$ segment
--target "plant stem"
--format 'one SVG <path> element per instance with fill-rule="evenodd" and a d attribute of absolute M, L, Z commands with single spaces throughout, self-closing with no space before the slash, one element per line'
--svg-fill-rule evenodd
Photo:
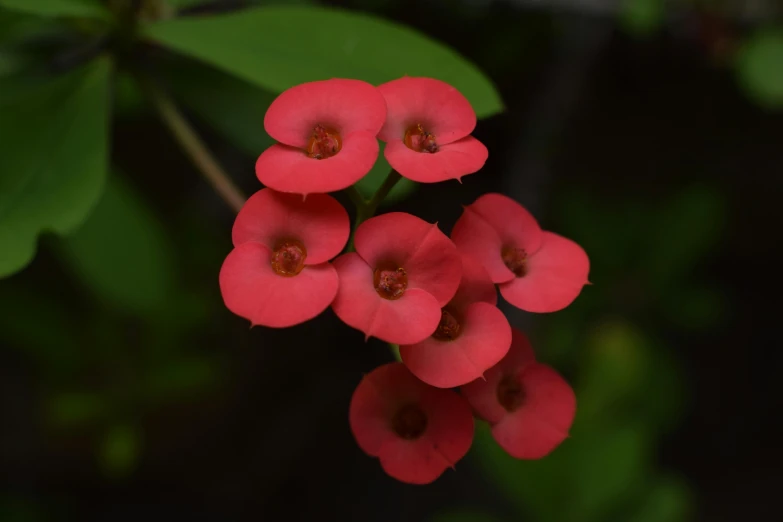
<path fill-rule="evenodd" d="M 365 221 L 374 215 L 379 205 L 386 197 L 401 178 L 400 174 L 396 171 L 392 170 L 370 200 L 366 201 L 354 186 L 349 187 L 346 191 L 356 207 L 356 218 L 353 227 L 351 237 L 346 251 L 351 252 L 355 251 L 354 244 L 354 236 L 357 228 Z"/>
<path fill-rule="evenodd" d="M 245 196 L 225 172 L 179 110 L 172 99 L 151 81 L 141 78 L 140 83 L 151 101 L 157 110 L 163 122 L 178 143 L 203 176 L 213 187 L 218 194 L 235 212 L 239 212 L 246 200 Z"/>

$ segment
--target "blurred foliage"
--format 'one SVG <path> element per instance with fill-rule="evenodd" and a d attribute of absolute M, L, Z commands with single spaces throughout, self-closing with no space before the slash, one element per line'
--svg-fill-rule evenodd
<path fill-rule="evenodd" d="M 136 465 L 141 443 L 141 436 L 137 429 L 130 425 L 119 424 L 112 427 L 106 434 L 100 448 L 99 460 L 104 470 L 109 476 L 120 478 L 129 475 Z"/>
<path fill-rule="evenodd" d="M 0 141 L 6 144 L 0 161 L 0 277 L 9 275 L 29 263 L 34 254 L 37 235 L 42 231 L 50 229 L 65 234 L 80 225 L 95 204 L 103 187 L 108 161 L 108 81 L 110 62 L 108 58 L 100 58 L 91 64 L 53 80 L 33 83 L 26 79 L 16 78 L 0 90 Z"/>
<path fill-rule="evenodd" d="M 619 13 L 619 22 L 621 27 L 626 31 L 634 36 L 649 37 L 659 29 L 663 23 L 666 15 L 666 0 L 622 0 L 621 7 Z"/>
<path fill-rule="evenodd" d="M 779 27 L 763 28 L 756 31 L 745 42 L 737 55 L 737 69 L 740 83 L 751 98 L 762 106 L 772 109 L 783 109 L 783 27 Z"/>
<path fill-rule="evenodd" d="M 6 8 L 37 15 L 52 16 L 107 17 L 108 13 L 100 0 L 0 0 L 0 7 Z"/>
<path fill-rule="evenodd" d="M 161 223 L 145 206 L 143 200 L 117 175 L 111 177 L 102 197 L 86 222 L 77 230 L 62 241 L 60 249 L 61 258 L 95 295 L 99 301 L 108 303 L 117 308 L 140 315 L 160 313 L 169 302 L 173 290 L 175 257 L 171 243 L 167 237 Z"/>

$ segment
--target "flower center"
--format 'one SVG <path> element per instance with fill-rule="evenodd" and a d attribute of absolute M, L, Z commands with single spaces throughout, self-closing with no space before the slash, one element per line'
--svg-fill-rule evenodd
<path fill-rule="evenodd" d="M 336 155 L 341 149 L 341 138 L 339 133 L 332 128 L 318 124 L 313 129 L 312 134 L 307 143 L 306 152 L 308 157 L 316 159 L 325 159 Z"/>
<path fill-rule="evenodd" d="M 278 275 L 288 277 L 295 276 L 301 272 L 304 267 L 304 263 L 307 256 L 307 251 L 304 245 L 300 241 L 291 239 L 286 239 L 278 242 L 273 250 L 271 258 L 271 264 L 273 269 Z"/>
<path fill-rule="evenodd" d="M 506 267 L 510 270 L 518 277 L 524 277 L 527 273 L 527 253 L 524 249 L 506 246 L 501 249 L 501 257 Z"/>
<path fill-rule="evenodd" d="M 455 316 L 445 309 L 442 309 L 441 319 L 437 329 L 432 336 L 436 339 L 443 341 L 450 341 L 455 339 L 460 335 L 461 329 L 461 325 Z"/>
<path fill-rule="evenodd" d="M 404 136 L 404 144 L 409 148 L 417 152 L 436 153 L 439 149 L 435 139 L 435 135 L 423 129 L 422 124 L 417 124 L 407 129 Z"/>
<path fill-rule="evenodd" d="M 427 425 L 427 418 L 425 414 L 419 406 L 412 404 L 404 406 L 397 411 L 392 419 L 392 428 L 397 435 L 406 440 L 414 440 L 419 438 L 425 432 Z"/>
<path fill-rule="evenodd" d="M 390 300 L 396 300 L 403 296 L 408 284 L 408 277 L 405 269 L 394 264 L 382 264 L 375 269 L 373 275 L 373 283 L 378 294 L 383 298 Z"/>
<path fill-rule="evenodd" d="M 514 412 L 521 406 L 525 398 L 525 394 L 520 382 L 514 375 L 505 375 L 498 384 L 496 392 L 498 402 L 503 408 L 509 412 Z"/>

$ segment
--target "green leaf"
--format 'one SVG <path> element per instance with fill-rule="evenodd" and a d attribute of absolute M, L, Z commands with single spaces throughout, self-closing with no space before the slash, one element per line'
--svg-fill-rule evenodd
<path fill-rule="evenodd" d="M 649 470 L 650 438 L 636 425 L 624 425 L 613 422 L 587 423 L 575 424 L 570 437 L 552 453 L 543 459 L 532 461 L 517 460 L 506 454 L 494 440 L 487 425 L 478 422 L 472 453 L 489 478 L 519 511 L 537 522 L 604 522 L 607 513 L 623 501 L 626 495 L 637 488 Z"/>
<path fill-rule="evenodd" d="M 684 286 L 673 290 L 672 299 L 661 309 L 667 318 L 680 328 L 695 330 L 706 330 L 714 327 L 720 323 L 727 314 L 728 305 L 726 294 L 717 287 Z"/>
<path fill-rule="evenodd" d="M 54 293 L 38 289 L 30 284 L 23 284 L 19 278 L 0 280 L 0 309 L 4 311 L 0 316 L 0 345 L 18 349 L 28 354 L 47 372 L 58 373 L 70 373 L 78 367 L 81 346 L 76 318 L 72 316 L 66 300 Z"/>
<path fill-rule="evenodd" d="M 117 174 L 110 178 L 103 196 L 86 222 L 77 230 L 61 241 L 59 251 L 63 260 L 100 300 L 121 310 L 139 314 L 156 313 L 164 309 L 172 293 L 175 276 L 175 254 L 171 243 L 159 221 L 136 192 Z"/>
<path fill-rule="evenodd" d="M 738 53 L 736 65 L 740 83 L 750 97 L 762 106 L 774 109 L 783 109 L 783 28 L 778 27 L 759 30 L 747 39 Z"/>
<path fill-rule="evenodd" d="M 278 92 L 304 82 L 339 77 L 355 78 L 378 84 L 406 75 L 435 77 L 455 86 L 469 99 L 479 117 L 487 117 L 503 110 L 502 100 L 490 80 L 474 65 L 449 48 L 409 28 L 378 18 L 359 13 L 313 6 L 269 6 L 249 9 L 224 15 L 182 18 L 155 23 L 143 29 L 146 36 L 177 51 L 211 64 L 261 87 Z"/>
<path fill-rule="evenodd" d="M 82 223 L 100 196 L 104 183 L 108 162 L 109 86 L 110 60 L 101 58 L 83 68 L 57 79 L 22 90 L 0 91 L 0 140 L 4 145 L 0 160 L 0 277 L 10 275 L 27 265 L 34 255 L 37 237 L 42 231 L 51 230 L 62 234 L 72 231 Z"/>
<path fill-rule="evenodd" d="M 264 116 L 275 95 L 248 82 L 225 73 L 217 69 L 200 64 L 194 61 L 170 60 L 159 71 L 175 98 L 191 111 L 198 118 L 212 127 L 232 144 L 254 157 L 259 155 L 274 142 L 265 131 L 263 126 Z"/>
<path fill-rule="evenodd" d="M 368 174 L 363 177 L 355 186 L 365 199 L 370 199 L 381 186 L 392 169 L 384 156 L 385 143 L 380 143 L 379 155 L 375 164 Z M 418 183 L 412 181 L 406 178 L 401 178 L 380 205 L 384 206 L 403 199 L 411 193 L 418 187 Z"/>
<path fill-rule="evenodd" d="M 623 320 L 613 320 L 601 324 L 592 332 L 585 351 L 575 392 L 579 398 L 578 414 L 581 418 L 593 420 L 597 416 L 607 416 L 616 415 L 616 406 L 627 403 L 639 388 L 644 386 L 646 374 L 649 364 L 649 343 L 644 334 L 633 325 Z"/>
<path fill-rule="evenodd" d="M 0 9 L 0 48 L 7 46 L 16 44 L 29 38 L 41 30 L 48 29 L 57 22 L 26 13 L 14 11 L 7 11 Z"/>
<path fill-rule="evenodd" d="M 645 498 L 631 517 L 626 520 L 629 522 L 687 522 L 691 520 L 693 502 L 691 493 L 687 485 L 680 479 L 673 477 L 661 477 L 653 484 L 645 489 L 646 493 Z"/>
<path fill-rule="evenodd" d="M 175 399 L 196 394 L 202 389 L 214 383 L 218 377 L 217 369 L 214 367 L 215 363 L 207 359 L 190 357 L 154 366 L 147 377 L 145 385 L 145 393 L 148 399 L 157 401 Z"/>
<path fill-rule="evenodd" d="M 621 27 L 631 34 L 638 37 L 649 37 L 662 25 L 666 12 L 665 0 L 624 0 L 619 11 L 619 20 Z"/>
<path fill-rule="evenodd" d="M 47 412 L 48 420 L 53 424 L 59 427 L 72 427 L 94 422 L 100 419 L 108 410 L 108 405 L 104 399 L 99 395 L 91 393 L 63 393 L 53 396 L 49 401 Z"/>
<path fill-rule="evenodd" d="M 722 236 L 726 214 L 725 202 L 721 192 L 709 186 L 693 186 L 676 194 L 660 208 L 654 232 L 646 241 L 647 251 L 641 265 L 651 277 L 652 286 L 661 292 L 694 270 L 698 261 L 716 245 Z"/>
<path fill-rule="evenodd" d="M 0 0 L 0 7 L 43 16 L 56 17 L 63 16 L 82 17 L 93 17 L 104 18 L 108 17 L 108 13 L 102 5 L 96 0 Z"/>
<path fill-rule="evenodd" d="M 135 468 L 140 450 L 140 433 L 132 426 L 125 424 L 116 424 L 108 431 L 99 449 L 99 461 L 105 473 L 114 478 L 120 478 L 129 475 Z"/>

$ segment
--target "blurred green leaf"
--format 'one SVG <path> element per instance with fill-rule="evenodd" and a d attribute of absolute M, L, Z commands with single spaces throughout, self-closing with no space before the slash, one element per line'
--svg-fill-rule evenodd
<path fill-rule="evenodd" d="M 14 44 L 26 39 L 35 34 L 41 29 L 51 27 L 53 21 L 26 13 L 14 11 L 8 11 L 0 9 L 0 47 Z M 0 1 L 1 6 L 2 0 Z"/>
<path fill-rule="evenodd" d="M 136 192 L 117 174 L 111 177 L 102 197 L 87 221 L 76 231 L 61 241 L 60 253 L 63 260 L 99 299 L 122 310 L 140 314 L 157 313 L 163 309 L 171 295 L 174 284 L 175 255 L 171 243 L 159 221 Z"/>
<path fill-rule="evenodd" d="M 645 498 L 631 517 L 627 518 L 627 522 L 686 522 L 692 519 L 692 504 L 691 493 L 683 481 L 673 477 L 661 477 L 651 486 L 646 488 Z"/>
<path fill-rule="evenodd" d="M 79 352 L 78 328 L 69 313 L 68 304 L 50 293 L 45 293 L 29 285 L 22 284 L 17 278 L 0 281 L 0 308 L 3 312 L 0 317 L 0 344 L 22 350 L 30 355 L 48 371 L 68 373 L 76 368 L 79 359 L 73 355 Z"/>
<path fill-rule="evenodd" d="M 573 474 L 571 495 L 565 509 L 569 514 L 566 519 L 577 521 L 594 522 L 604 522 L 607 514 L 624 502 L 628 495 L 641 486 L 649 471 L 651 460 L 651 437 L 637 424 L 620 425 L 613 423 L 606 423 L 602 426 L 587 426 L 581 431 L 576 428 L 572 431 L 573 444 L 566 447 L 570 455 L 569 468 Z M 569 473 L 568 469 L 562 469 L 562 473 Z"/>
<path fill-rule="evenodd" d="M 10 493 L 4 493 L 0 500 L 0 521 L 5 522 L 41 522 L 48 519 L 44 512 L 40 502 L 29 500 L 22 496 L 17 496 Z"/>
<path fill-rule="evenodd" d="M 738 53 L 736 65 L 740 83 L 753 100 L 763 106 L 773 109 L 783 109 L 783 27 L 759 29 L 745 41 Z"/>
<path fill-rule="evenodd" d="M 207 3 L 213 0 L 164 0 L 169 5 L 177 9 L 186 9 L 198 5 Z"/>
<path fill-rule="evenodd" d="M 127 476 L 135 469 L 139 455 L 141 442 L 139 432 L 134 427 L 124 424 L 116 424 L 107 432 L 99 449 L 99 461 L 105 473 L 114 478 L 121 478 Z"/>
<path fill-rule="evenodd" d="M 392 169 L 384 156 L 385 143 L 380 143 L 379 155 L 375 164 L 368 174 L 361 179 L 355 186 L 365 199 L 370 199 L 381 186 Z M 403 199 L 418 187 L 417 183 L 403 177 L 394 187 L 389 194 L 384 200 L 381 205 L 387 205 L 399 200 Z"/>
<path fill-rule="evenodd" d="M 37 235 L 46 229 L 65 234 L 79 226 L 96 203 L 103 187 L 108 160 L 108 79 L 111 66 L 108 58 L 102 58 L 80 69 L 46 83 L 23 89 L 0 91 L 0 140 L 4 145 L 0 160 L 0 277 L 10 275 L 27 265 L 34 255 Z"/>
<path fill-rule="evenodd" d="M 634 392 L 644 386 L 649 364 L 649 343 L 644 334 L 631 324 L 620 319 L 600 324 L 590 335 L 575 388 L 579 401 L 578 416 L 588 421 L 596 422 L 595 417 L 603 414 L 616 415 L 615 407 L 619 404 L 627 404 Z"/>
<path fill-rule="evenodd" d="M 569 438 L 549 456 L 537 461 L 516 460 L 506 454 L 492 439 L 489 427 L 484 423 L 478 423 L 472 453 L 495 484 L 522 513 L 528 514 L 537 522 L 604 522 L 607 513 L 623 502 L 629 493 L 637 488 L 648 472 L 651 442 L 649 435 L 634 424 L 624 425 L 613 422 L 583 423 L 575 425 Z"/>
<path fill-rule="evenodd" d="M 214 362 L 204 358 L 189 357 L 154 366 L 150 370 L 144 385 L 147 398 L 156 401 L 173 399 L 190 396 L 198 392 L 203 388 L 212 385 L 218 377 L 218 372 Z"/>
<path fill-rule="evenodd" d="M 103 18 L 108 17 L 108 13 L 102 5 L 96 0 L 0 0 L 0 7 L 38 15 L 54 17 L 57 16 L 75 16 L 96 17 Z"/>
<path fill-rule="evenodd" d="M 642 261 L 642 267 L 651 279 L 652 287 L 662 293 L 681 278 L 688 276 L 701 258 L 718 243 L 724 228 L 726 208 L 724 198 L 717 190 L 707 186 L 695 186 L 675 194 L 659 211 L 653 233 L 646 241 L 647 252 Z"/>
<path fill-rule="evenodd" d="M 615 319 L 601 324 L 591 333 L 580 366 L 580 371 L 575 388 L 578 400 L 577 422 L 591 424 L 609 421 L 626 420 L 647 428 L 651 433 L 667 429 L 677 420 L 684 405 L 685 397 L 682 378 L 678 362 L 665 346 L 661 346 L 632 324 L 621 319 Z"/>
<path fill-rule="evenodd" d="M 200 64 L 194 61 L 170 60 L 165 63 L 160 72 L 175 98 L 183 104 L 201 120 L 211 126 L 231 143 L 255 158 L 275 142 L 265 132 L 263 124 L 265 113 L 275 96 L 271 93 L 252 84 L 211 67 Z"/>
<path fill-rule="evenodd" d="M 672 291 L 672 299 L 661 309 L 670 321 L 681 328 L 691 330 L 702 330 L 711 328 L 721 323 L 727 313 L 728 305 L 726 295 L 717 287 L 686 286 Z"/>
<path fill-rule="evenodd" d="M 147 105 L 142 92 L 139 88 L 135 79 L 131 73 L 122 69 L 115 74 L 113 98 L 114 103 L 113 110 L 115 118 L 119 117 L 133 119 L 144 113 L 147 109 Z"/>
<path fill-rule="evenodd" d="M 224 15 L 180 18 L 149 25 L 143 30 L 148 37 L 185 54 L 204 61 L 264 88 L 279 92 L 299 83 L 335 77 L 355 78 L 378 84 L 406 75 L 435 77 L 454 85 L 470 100 L 480 118 L 499 113 L 504 108 L 499 94 L 489 79 L 474 65 L 449 48 L 409 28 L 364 14 L 328 8 L 284 6 L 254 8 Z"/>
<path fill-rule="evenodd" d="M 629 33 L 635 36 L 642 37 L 647 37 L 653 34 L 663 23 L 666 12 L 665 0 L 623 0 L 619 13 L 619 21 L 622 28 Z"/>
<path fill-rule="evenodd" d="M 102 396 L 92 393 L 74 393 L 61 393 L 52 397 L 49 401 L 47 409 L 47 415 L 49 422 L 59 427 L 76 427 L 86 424 L 95 422 L 101 419 L 107 411 L 108 404 Z"/>

